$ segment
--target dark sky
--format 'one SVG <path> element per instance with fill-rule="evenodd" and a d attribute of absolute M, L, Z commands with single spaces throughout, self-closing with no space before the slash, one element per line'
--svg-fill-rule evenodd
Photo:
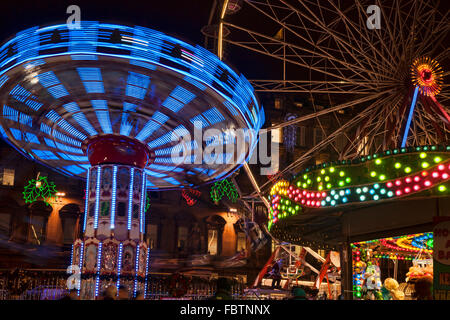
<path fill-rule="evenodd" d="M 204 37 L 200 30 L 207 24 L 214 1 L 210 0 L 91 0 L 0 0 L 0 43 L 4 42 L 18 32 L 27 28 L 39 25 L 48 25 L 58 23 L 65 23 L 70 15 L 66 13 L 67 7 L 71 5 L 78 5 L 81 10 L 81 20 L 107 22 L 130 25 L 138 25 L 158 30 L 192 44 L 204 45 Z M 277 78 L 281 76 L 281 64 L 269 58 L 234 47 L 230 53 L 231 48 L 225 47 L 226 53 L 224 61 L 238 71 L 244 74 L 248 79 Z M 212 24 L 218 23 L 218 9 L 213 19 Z"/>

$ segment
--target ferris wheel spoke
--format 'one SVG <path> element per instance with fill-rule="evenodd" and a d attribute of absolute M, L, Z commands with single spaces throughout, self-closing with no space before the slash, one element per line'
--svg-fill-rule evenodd
<path fill-rule="evenodd" d="M 425 144 L 438 144 L 438 140 L 433 135 L 429 133 L 429 129 L 423 118 L 422 112 L 417 112 L 417 113 L 416 117 L 417 121 L 413 122 L 412 133 L 411 137 L 413 141 L 412 145 Z M 421 133 L 425 137 L 425 141 L 421 141 L 420 137 Z M 420 142 L 425 142 L 423 143 Z"/>
<path fill-rule="evenodd" d="M 373 111 L 364 119 L 360 121 L 361 125 L 358 130 L 349 142 L 351 144 L 346 146 L 347 151 L 357 149 L 361 143 L 363 139 L 368 139 L 365 137 L 370 137 L 380 132 L 380 130 L 384 123 L 378 115 L 383 112 L 388 111 L 385 117 L 389 117 L 393 113 L 397 106 L 399 102 L 400 98 L 394 98 L 390 95 L 389 95 L 373 103 L 367 108 Z M 387 109 L 382 106 L 387 103 L 389 103 L 391 107 Z M 385 130 L 383 128 L 383 135 L 385 134 Z M 349 154 L 345 154 L 346 156 Z"/>
<path fill-rule="evenodd" d="M 354 47 L 342 37 L 334 30 L 326 26 L 324 22 L 319 19 L 309 7 L 304 5 L 303 3 L 299 1 L 303 6 L 303 7 L 307 12 L 308 10 L 308 14 L 304 13 L 288 4 L 285 1 L 281 0 L 280 1 L 293 10 L 299 13 L 298 14 L 312 23 L 316 24 L 317 26 L 321 28 L 326 32 L 330 34 L 336 41 L 341 43 L 348 47 Z M 374 50 L 374 51 L 378 53 L 380 58 L 384 59 L 389 66 L 394 67 L 390 61 L 386 58 L 369 42 L 368 43 Z M 342 10 L 335 6 L 335 9 L 342 15 L 344 20 L 348 21 L 349 24 L 354 26 L 346 16 L 342 14 Z M 366 37 L 360 32 L 359 28 L 355 27 L 354 29 L 359 33 L 363 40 L 367 41 Z M 320 7 L 319 0 L 317 5 Z M 357 1 L 358 5 L 360 3 Z"/>
<path fill-rule="evenodd" d="M 373 93 L 373 88 L 362 82 L 356 84 L 352 83 L 348 83 L 345 81 L 311 81 L 303 80 L 305 81 L 277 80 L 249 80 L 256 92 L 277 92 L 308 93 L 341 94 L 355 94 L 364 95 Z M 388 82 L 381 84 L 376 88 L 383 88 L 387 89 L 393 86 L 391 82 Z"/>
<path fill-rule="evenodd" d="M 429 51 L 428 54 L 436 57 L 436 59 L 443 55 L 448 55 L 448 48 L 441 52 L 436 52 L 436 50 L 440 50 L 442 43 L 448 39 L 448 34 L 450 30 L 450 26 L 447 24 L 442 24 L 431 34 L 429 39 L 436 39 L 433 41 L 423 41 L 421 46 L 418 50 L 418 54 L 423 54 Z M 448 14 L 445 15 L 448 16 Z"/>
<path fill-rule="evenodd" d="M 233 41 L 228 39 L 224 39 L 225 42 L 268 56 L 296 65 L 306 68 L 310 68 L 315 71 L 328 76 L 344 81 L 352 81 L 351 78 L 338 75 L 326 71 L 326 69 L 312 66 L 312 64 L 307 62 L 303 56 L 298 54 L 296 50 L 302 50 L 302 48 L 289 44 L 283 43 L 283 42 L 272 38 L 273 42 L 271 43 L 266 43 L 262 47 L 263 42 L 249 42 Z M 285 57 L 280 53 L 277 53 L 284 44 L 295 53 L 296 60 Z M 267 44 L 276 45 L 275 50 L 270 51 Z M 228 26 L 234 26 L 228 23 L 223 23 Z M 309 55 L 315 53 L 308 50 Z M 369 80 L 366 76 L 361 80 Z M 319 56 L 323 58 L 329 59 L 329 57 Z M 345 62 L 340 61 L 341 64 L 345 65 Z M 349 68 L 353 68 L 353 66 L 348 65 Z M 236 26 L 235 28 L 244 29 Z M 247 32 L 251 32 L 250 30 L 246 30 Z M 268 38 L 267 36 L 259 35 Z M 253 31 L 253 37 L 255 34 Z M 335 58 L 330 60 L 336 60 Z M 395 80 L 394 78 L 389 80 Z"/>
<path fill-rule="evenodd" d="M 266 23 L 254 25 L 249 19 L 242 21 L 231 17 L 225 24 L 232 31 L 226 41 L 235 46 L 268 56 L 283 63 L 283 79 L 255 79 L 251 81 L 257 92 L 308 93 L 313 104 L 313 110 L 292 120 L 276 124 L 265 130 L 271 130 L 297 124 L 303 121 L 317 119 L 316 125 L 326 138 L 283 170 L 281 174 L 292 171 L 308 162 L 321 150 L 326 147 L 338 153 L 340 159 L 356 157 L 366 152 L 377 152 L 384 149 L 398 147 L 403 140 L 406 121 L 410 114 L 414 88 L 411 84 L 411 70 L 417 58 L 429 57 L 443 65 L 447 64 L 450 50 L 445 46 L 450 27 L 448 23 L 449 13 L 433 0 L 402 0 L 380 1 L 358 0 L 349 5 L 344 1 L 326 0 L 244 0 L 246 9 L 256 14 Z M 417 102 L 413 116 L 413 124 L 409 130 L 408 145 L 431 143 L 447 140 L 450 134 L 448 118 L 449 85 L 443 84 L 437 98 L 439 105 L 431 101 Z M 366 24 L 371 14 L 366 7 L 375 3 L 381 10 L 381 28 L 370 29 Z M 342 131 L 328 133 L 329 127 L 324 118 L 327 114 Z M 352 108 L 346 115 L 356 111 L 356 121 L 349 120 L 339 110 Z M 321 105 L 328 104 L 328 108 L 318 108 L 319 100 Z M 449 78 L 448 71 L 438 77 Z M 336 141 L 336 134 L 345 141 Z M 305 69 L 307 73 L 296 72 Z"/>
<path fill-rule="evenodd" d="M 259 131 L 263 132 L 276 129 L 285 127 L 294 124 L 317 117 L 322 116 L 329 113 L 338 111 L 347 108 L 354 106 L 357 106 L 364 103 L 378 98 L 386 92 L 381 92 L 356 99 L 352 101 L 344 103 L 322 110 L 318 111 L 318 112 L 305 115 L 298 118 L 275 125 L 269 128 L 262 129 Z"/>
<path fill-rule="evenodd" d="M 292 44 L 284 43 L 286 45 L 314 54 L 319 57 L 324 57 L 330 60 L 334 60 L 338 63 L 340 63 L 350 70 L 356 69 L 360 69 L 365 72 L 371 72 L 366 68 L 362 68 L 354 63 L 345 62 L 330 55 L 328 51 L 322 48 L 309 39 L 312 39 L 311 32 L 318 32 L 308 27 L 301 28 L 302 33 L 307 33 L 308 38 L 298 32 L 266 11 L 260 6 L 257 5 L 261 2 L 247 1 L 248 4 L 274 22 L 280 25 L 283 29 L 299 39 L 307 43 L 312 48 L 310 49 Z M 296 12 L 301 22 L 306 20 L 318 27 L 323 34 L 327 34 L 332 37 L 338 42 L 354 49 L 354 51 L 360 51 L 343 40 L 343 36 L 338 34 L 330 28 L 324 27 L 318 24 L 318 22 L 303 14 L 294 8 L 284 3 L 286 5 L 286 9 L 292 10 Z M 297 23 L 297 29 L 301 27 L 301 23 Z M 257 33 L 255 31 L 251 31 L 246 28 L 248 33 L 249 32 Z M 272 6 L 271 4 L 265 4 L 265 7 Z M 320 53 L 312 50 L 313 48 L 320 51 Z M 359 61 L 362 59 L 354 59 L 354 61 Z M 227 23 L 225 24 L 228 26 L 231 24 Z M 274 38 L 266 36 L 264 36 L 268 38 Z M 238 27 L 235 24 L 234 27 Z"/>
<path fill-rule="evenodd" d="M 365 110 L 359 114 L 351 120 L 346 123 L 341 127 L 328 136 L 328 137 L 317 144 L 311 149 L 302 155 L 295 161 L 284 169 L 281 174 L 291 171 L 296 168 L 302 165 L 311 158 L 313 154 L 321 150 L 327 146 L 339 136 L 343 131 L 351 128 L 357 124 L 361 118 L 362 118 L 371 111 L 369 110 Z"/>
<path fill-rule="evenodd" d="M 359 60 L 368 61 L 368 64 L 375 73 L 376 70 L 370 61 L 372 60 L 366 55 L 370 49 L 373 54 L 373 59 L 376 59 L 377 51 L 373 50 L 376 46 L 368 47 L 367 49 L 362 46 L 363 43 L 374 43 L 373 39 L 369 39 L 369 35 L 368 35 L 366 30 L 365 34 L 362 33 L 359 27 L 354 24 L 342 10 L 340 10 L 338 6 L 331 1 L 329 1 L 336 11 L 340 16 L 342 22 L 343 22 L 347 32 L 347 37 L 353 41 L 351 42 L 356 44 L 358 48 L 355 51 L 358 53 L 363 53 L 363 56 L 367 59 L 357 59 Z M 364 42 L 356 40 L 355 32 L 362 38 L 367 41 Z M 376 66 L 384 71 L 392 70 L 392 68 L 388 69 L 379 64 Z M 363 19 L 363 17 L 361 14 L 361 11 L 358 11 L 359 19 Z M 388 72 L 383 74 L 388 75 Z M 366 16 L 364 19 L 367 19 Z"/>

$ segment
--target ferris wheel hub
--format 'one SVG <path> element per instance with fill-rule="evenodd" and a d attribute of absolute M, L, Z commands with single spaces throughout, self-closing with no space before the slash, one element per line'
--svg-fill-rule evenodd
<path fill-rule="evenodd" d="M 411 66 L 411 74 L 412 82 L 414 86 L 419 87 L 420 94 L 427 96 L 434 96 L 438 94 L 441 90 L 443 73 L 442 69 L 437 61 L 432 59 L 428 57 L 422 57 L 415 59 Z"/>

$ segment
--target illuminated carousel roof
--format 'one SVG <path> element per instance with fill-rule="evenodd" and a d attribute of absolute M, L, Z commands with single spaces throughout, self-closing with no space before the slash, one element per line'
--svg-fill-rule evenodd
<path fill-rule="evenodd" d="M 202 147 L 229 144 L 233 129 L 259 129 L 264 121 L 264 114 L 258 103 L 253 89 L 244 76 L 239 75 L 204 48 L 190 45 L 157 31 L 141 27 L 131 27 L 93 22 L 82 22 L 79 29 L 70 29 L 66 24 L 31 28 L 19 33 L 0 48 L 0 134 L 13 146 L 29 158 L 39 161 L 67 175 L 84 177 L 90 165 L 82 143 L 102 135 L 120 135 L 133 138 L 148 146 L 155 159 L 145 167 L 149 188 L 173 188 L 198 185 L 224 178 L 239 167 L 243 159 L 248 159 L 258 139 L 253 130 L 247 130 L 244 149 L 212 154 L 222 161 L 205 165 L 205 159 L 193 159 L 196 149 L 201 148 L 196 141 L 187 139 L 194 136 L 195 127 L 203 131 L 213 128 L 219 133 L 202 142 Z M 173 156 L 180 149 L 192 151 L 190 155 L 182 154 L 177 158 Z M 239 161 L 226 161 L 234 158 Z"/>

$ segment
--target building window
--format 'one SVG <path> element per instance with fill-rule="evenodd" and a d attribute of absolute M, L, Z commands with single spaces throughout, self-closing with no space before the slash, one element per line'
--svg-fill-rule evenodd
<path fill-rule="evenodd" d="M 306 145 L 306 127 L 304 126 L 300 126 L 298 129 L 299 133 L 298 131 L 297 142 L 298 146 L 303 147 L 307 146 Z"/>
<path fill-rule="evenodd" d="M 208 232 L 208 254 L 213 255 L 217 255 L 218 251 L 218 231 L 214 229 L 209 229 Z"/>
<path fill-rule="evenodd" d="M 277 109 L 281 109 L 282 105 L 282 102 L 280 98 L 276 98 L 274 102 L 274 108 Z"/>
<path fill-rule="evenodd" d="M 31 216 L 30 219 L 30 233 L 29 238 L 31 243 L 34 244 L 39 245 L 43 244 L 44 240 L 45 240 L 46 232 L 47 218 L 42 216 Z"/>
<path fill-rule="evenodd" d="M 69 244 L 73 243 L 74 239 L 76 226 L 77 218 L 73 217 L 67 217 L 63 219 L 62 218 L 63 232 L 63 243 L 65 244 Z"/>
<path fill-rule="evenodd" d="M 28 241 L 33 244 L 38 245 L 42 245 L 46 239 L 47 227 L 48 220 L 53 208 L 42 201 L 36 201 L 31 204 L 29 213 L 28 222 Z"/>
<path fill-rule="evenodd" d="M 178 228 L 178 239 L 177 246 L 179 250 L 183 251 L 186 247 L 187 245 L 188 231 L 187 227 L 181 226 L 179 227 Z"/>
<path fill-rule="evenodd" d="M 156 249 L 157 247 L 158 230 L 158 226 L 155 224 L 149 224 L 147 227 L 147 243 L 150 250 Z"/>
<path fill-rule="evenodd" d="M 1 171 L 0 174 L 0 184 L 8 186 L 12 186 L 14 185 L 15 169 L 10 169 L 4 168 L 2 173 Z"/>
<path fill-rule="evenodd" d="M 10 236 L 11 226 L 11 214 L 7 213 L 0 213 L 0 234 L 5 235 L 9 237 Z"/>
<path fill-rule="evenodd" d="M 244 232 L 238 232 L 237 235 L 237 252 L 244 250 L 245 252 L 247 245 L 247 240 L 246 236 Z"/>
<path fill-rule="evenodd" d="M 318 254 L 324 258 L 326 258 L 326 254 L 325 250 L 320 250 L 319 248 L 318 253 Z"/>
<path fill-rule="evenodd" d="M 361 139 L 360 138 L 358 135 L 358 139 L 360 139 L 360 143 L 359 141 L 357 152 L 362 156 L 365 156 L 369 154 L 368 137 L 366 136 Z"/>
<path fill-rule="evenodd" d="M 338 150 L 342 152 L 344 149 L 346 145 L 346 139 L 345 135 L 341 134 L 343 135 L 339 135 L 336 139 L 336 146 Z"/>

